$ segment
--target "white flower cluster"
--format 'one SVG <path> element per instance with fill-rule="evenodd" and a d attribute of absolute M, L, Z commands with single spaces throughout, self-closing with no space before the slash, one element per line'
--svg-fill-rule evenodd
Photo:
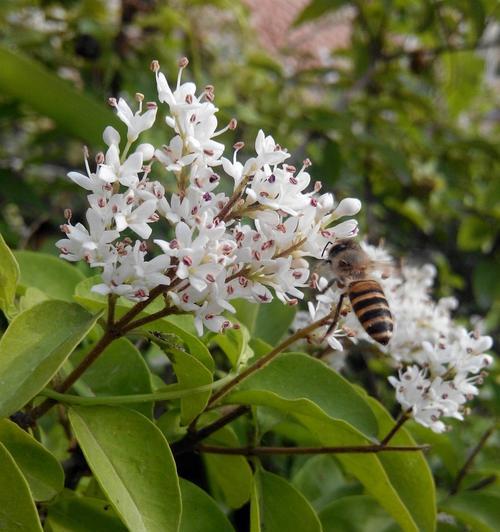
<path fill-rule="evenodd" d="M 335 225 L 336 220 L 356 214 L 362 206 L 358 200 L 348 198 L 335 205 L 332 193 L 319 194 L 322 185 L 317 181 L 309 192 L 308 160 L 299 170 L 285 162 L 290 155 L 260 130 L 255 141 L 255 155 L 242 162 L 236 157 L 245 144 L 235 143 L 232 158 L 224 158 L 225 145 L 214 138 L 237 126 L 234 119 L 218 131 L 213 86 L 207 86 L 199 94 L 194 83 L 180 81 L 187 59 L 180 62 L 176 88 L 172 90 L 155 60 L 151 65 L 157 82 L 158 100 L 169 108 L 165 120 L 170 135 L 168 142 L 157 149 L 150 144 L 135 144 L 141 133 L 153 126 L 157 112 L 157 103 L 148 103 L 144 112 L 142 106 L 144 95 L 136 94 L 139 110 L 134 113 L 123 99 L 109 101 L 127 128 L 127 142 L 122 151 L 120 134 L 111 127 L 106 128 L 103 137 L 109 149 L 96 157 L 96 168 L 92 172 L 86 155 L 86 174 L 70 172 L 69 177 L 88 192 L 87 225 L 71 223 L 71 211 L 67 211 L 67 223 L 61 226 L 66 238 L 56 242 L 62 257 L 70 261 L 84 260 L 92 267 L 102 267 L 102 282 L 92 289 L 101 294 L 115 294 L 134 301 L 146 300 L 152 288 L 163 285 L 172 305 L 185 312 L 193 313 L 198 331 L 202 335 L 203 325 L 213 331 L 220 331 L 232 325 L 221 313 L 234 310 L 229 300 L 243 298 L 258 303 L 268 303 L 276 296 L 285 304 L 296 304 L 309 278 L 309 265 L 305 257 L 319 257 L 328 242 L 351 237 L 357 233 L 357 222 L 351 218 Z M 164 239 L 153 240 L 159 250 L 154 258 L 147 260 L 148 240 L 152 232 L 151 224 L 161 222 Z M 162 183 L 151 179 L 151 173 L 165 168 L 169 177 Z M 135 233 L 141 240 L 133 240 Z M 174 191 L 167 196 L 166 189 Z"/>
<path fill-rule="evenodd" d="M 493 361 L 492 357 L 484 353 L 492 347 L 492 339 L 488 336 L 482 336 L 476 331 L 470 332 L 455 322 L 451 314 L 458 304 L 454 298 L 443 298 L 435 302 L 429 292 L 434 283 L 436 271 L 433 265 L 426 265 L 420 268 L 404 265 L 399 272 L 387 277 L 380 271 L 374 270 L 373 276 L 382 286 L 394 319 L 394 333 L 388 345 L 380 348 L 391 357 L 392 363 L 399 368 L 398 377 L 389 377 L 390 384 L 396 389 L 396 397 L 404 411 L 410 411 L 416 421 L 436 432 L 441 432 L 447 429 L 441 418 L 448 417 L 463 419 L 465 403 L 479 392 L 477 385 L 481 383 L 485 375 L 485 370 Z M 349 337 L 354 341 L 361 339 L 375 343 L 362 327 L 353 311 L 343 314 L 336 329 L 327 340 L 333 349 L 343 349 L 338 337 Z M 341 292 L 337 287 L 333 287 L 317 297 L 317 305 L 309 304 L 309 315 L 301 313 L 299 325 L 303 326 L 328 314 L 337 303 Z M 362 242 L 362 247 L 374 263 L 387 263 L 393 260 L 384 248 L 370 246 Z M 309 341 L 316 342 L 323 339 L 326 331 L 326 326 L 316 331 Z M 335 364 L 342 362 L 343 356 L 331 358 Z M 318 285 L 325 286 L 327 281 L 322 277 Z"/>

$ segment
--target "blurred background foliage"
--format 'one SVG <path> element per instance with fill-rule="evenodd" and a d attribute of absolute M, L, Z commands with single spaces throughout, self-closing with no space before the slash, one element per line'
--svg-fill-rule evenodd
<path fill-rule="evenodd" d="M 240 121 L 233 140 L 244 140 L 251 146 L 260 127 L 293 151 L 296 165 L 308 156 L 313 162 L 312 175 L 340 198 L 353 195 L 362 199 L 361 230 L 374 243 L 383 238 L 397 255 L 414 255 L 419 261 L 430 260 L 439 266 L 439 295 L 457 294 L 462 303 L 458 313 L 486 315 L 486 330 L 493 333 L 500 323 L 499 243 L 500 217 L 500 9 L 497 0 L 376 0 L 366 1 L 318 0 L 289 2 L 294 21 L 283 31 L 298 38 L 269 48 L 254 16 L 264 9 L 277 25 L 283 2 L 219 0 L 64 0 L 5 0 L 0 3 L 0 229 L 12 247 L 44 250 L 54 254 L 64 207 L 72 206 L 75 220 L 84 215 L 84 196 L 65 177 L 68 170 L 82 168 L 82 143 L 95 152 L 102 149 L 101 134 L 104 125 L 117 123 L 105 102 L 111 95 L 132 98 L 137 90 L 152 98 L 155 92 L 149 64 L 154 57 L 173 78 L 178 58 L 185 55 L 191 60 L 187 75 L 201 86 L 214 83 L 222 120 L 235 116 Z M 320 51 L 311 37 L 318 27 L 327 37 Z M 163 133 L 160 126 L 149 133 L 151 141 L 161 144 Z M 335 34 L 344 36 L 333 43 Z"/>
<path fill-rule="evenodd" d="M 137 90 L 151 100 L 156 92 L 149 63 L 157 58 L 171 81 L 176 75 L 178 58 L 188 56 L 191 64 L 185 73 L 201 87 L 214 83 L 221 123 L 235 116 L 240 124 L 225 145 L 243 139 L 250 148 L 260 127 L 291 150 L 297 167 L 305 157 L 312 159 L 311 175 L 340 198 L 358 196 L 365 206 L 359 216 L 361 233 L 374 244 L 383 238 L 396 256 L 407 256 L 419 262 L 431 261 L 439 267 L 438 296 L 454 294 L 460 299 L 459 316 L 485 315 L 484 328 L 500 342 L 500 291 L 500 5 L 497 0 L 288 0 L 1 0 L 0 11 L 0 230 L 11 247 L 57 253 L 53 243 L 59 238 L 64 208 L 71 207 L 76 222 L 84 217 L 85 197 L 66 177 L 68 170 L 83 169 L 82 145 L 87 144 L 93 156 L 104 147 L 101 132 L 108 123 L 120 127 L 105 101 L 111 96 L 132 99 Z M 411 431 L 419 441 L 432 443 L 435 453 L 429 457 L 439 487 L 450 485 L 466 453 L 491 426 L 490 416 L 500 410 L 499 371 L 495 367 L 485 386 L 481 403 L 459 432 L 437 436 L 411 423 Z M 467 489 L 478 489 L 497 480 L 498 456 L 494 447 L 484 450 L 475 462 L 476 474 L 467 478 Z M 370 371 L 383 375 L 388 371 L 374 355 L 367 361 L 353 353 L 346 374 L 369 390 Z M 161 119 L 146 139 L 160 146 L 165 140 Z M 321 491 L 327 498 L 338 488 L 322 484 Z M 283 471 L 302 462 L 283 459 Z M 196 468 L 196 464 L 177 464 L 182 468 Z"/>

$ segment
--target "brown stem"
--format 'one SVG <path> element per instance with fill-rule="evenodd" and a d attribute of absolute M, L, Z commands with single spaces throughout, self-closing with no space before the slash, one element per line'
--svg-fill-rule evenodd
<path fill-rule="evenodd" d="M 244 190 L 250 179 L 250 175 L 242 177 L 242 178 L 239 184 L 228 201 L 214 218 L 220 221 L 224 221 L 229 214 L 233 207 L 241 196 Z"/>
<path fill-rule="evenodd" d="M 271 455 L 296 455 L 319 454 L 357 454 L 387 452 L 406 452 L 425 451 L 431 447 L 427 445 L 415 446 L 387 446 L 375 445 L 353 446 L 321 447 L 225 447 L 210 445 L 198 444 L 197 449 L 202 452 L 217 454 L 254 456 Z"/>
<path fill-rule="evenodd" d="M 229 276 L 225 279 L 225 283 L 227 283 L 241 276 L 246 276 L 246 274 L 250 272 L 250 269 L 248 268 L 243 268 Z"/>
<path fill-rule="evenodd" d="M 154 313 L 132 322 L 125 326 L 121 329 L 121 333 L 124 334 L 132 330 L 140 327 L 147 324 L 155 321 L 161 318 L 175 313 L 177 311 L 172 307 L 167 307 L 163 309 Z"/>
<path fill-rule="evenodd" d="M 177 285 L 180 281 L 179 279 L 175 279 L 170 285 L 160 285 L 152 289 L 150 292 L 148 299 L 140 302 L 135 305 L 115 323 L 114 327 L 118 330 L 127 325 L 159 296 L 163 293 L 167 292 Z"/>
<path fill-rule="evenodd" d="M 279 354 L 288 347 L 298 340 L 305 337 L 316 329 L 326 324 L 331 319 L 335 312 L 334 310 L 326 316 L 314 322 L 308 326 L 298 331 L 291 336 L 276 347 L 266 355 L 257 360 L 256 362 L 234 378 L 213 395 L 208 403 L 208 407 L 212 406 L 229 392 L 242 381 L 254 373 L 267 365 Z"/>
<path fill-rule="evenodd" d="M 456 478 L 454 480 L 450 489 L 450 495 L 454 495 L 458 492 L 460 485 L 473 463 L 476 457 L 481 450 L 484 446 L 491 435 L 492 435 L 496 428 L 496 424 L 484 432 L 476 446 L 472 449 L 467 459 L 457 474 Z"/>
<path fill-rule="evenodd" d="M 467 488 L 468 491 L 477 491 L 482 489 L 489 485 L 493 484 L 497 479 L 498 478 L 496 474 L 492 474 L 482 479 L 476 483 L 472 485 Z"/>
<path fill-rule="evenodd" d="M 249 411 L 249 407 L 245 405 L 242 405 L 230 410 L 229 412 L 210 424 L 197 431 L 190 433 L 183 439 L 173 444 L 171 448 L 174 455 L 179 455 L 191 451 L 196 447 L 198 443 L 212 434 L 219 430 L 239 417 L 245 414 Z"/>
<path fill-rule="evenodd" d="M 410 417 L 411 408 L 401 414 L 399 418 L 395 424 L 386 436 L 382 440 L 380 444 L 382 446 L 386 446 L 389 441 L 390 441 L 403 425 Z"/>
<path fill-rule="evenodd" d="M 115 315 L 115 311 L 117 296 L 114 294 L 109 294 L 108 297 L 108 304 L 107 323 L 107 327 L 112 327 L 114 323 Z"/>

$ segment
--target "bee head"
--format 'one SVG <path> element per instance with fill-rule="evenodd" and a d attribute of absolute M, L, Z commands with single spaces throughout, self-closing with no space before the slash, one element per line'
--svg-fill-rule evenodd
<path fill-rule="evenodd" d="M 328 261 L 332 266 L 333 269 L 340 278 L 360 278 L 364 275 L 367 265 L 365 255 L 357 242 L 349 239 L 337 242 L 329 249 Z"/>
<path fill-rule="evenodd" d="M 328 260 L 332 262 L 335 258 L 340 256 L 345 261 L 349 251 L 357 251 L 359 248 L 359 244 L 350 239 L 341 240 L 331 245 L 328 255 Z"/>

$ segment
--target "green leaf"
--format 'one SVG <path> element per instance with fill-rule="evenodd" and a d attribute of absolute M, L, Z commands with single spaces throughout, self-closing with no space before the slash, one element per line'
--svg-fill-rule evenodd
<path fill-rule="evenodd" d="M 109 396 L 118 395 L 146 394 L 152 392 L 151 375 L 146 363 L 138 350 L 131 342 L 123 337 L 114 341 L 84 373 L 81 379 L 95 395 Z M 139 403 L 135 405 L 127 405 L 128 408 L 133 408 L 147 417 L 151 418 L 153 403 Z M 71 360 L 72 364 L 76 365 L 83 359 L 87 352 L 81 351 L 72 355 Z"/>
<path fill-rule="evenodd" d="M 365 495 L 355 495 L 353 496 L 343 497 L 333 502 L 321 511 L 319 516 L 324 530 L 330 532 L 362 532 L 374 530 L 381 532 L 394 525 L 394 521 L 389 516 L 379 505 L 376 500 L 369 496 Z"/>
<path fill-rule="evenodd" d="M 2 391 L 0 398 L 0 416 L 7 416 L 19 409 L 44 388 L 79 342 L 84 338 L 94 325 L 99 316 L 89 314 L 78 305 L 54 300 L 41 303 L 16 316 L 0 340 L 0 387 Z"/>
<path fill-rule="evenodd" d="M 308 459 L 300 469 L 293 476 L 292 483 L 309 501 L 316 510 L 320 510 L 326 506 L 334 499 L 337 492 L 345 486 L 345 481 L 338 464 L 332 456 L 328 455 L 317 455 Z"/>
<path fill-rule="evenodd" d="M 30 287 L 36 288 L 52 298 L 73 302 L 73 295 L 75 288 L 84 278 L 83 274 L 75 267 L 63 260 L 48 254 L 37 252 L 23 250 L 14 252 L 20 268 L 20 276 L 19 286 L 23 289 Z"/>
<path fill-rule="evenodd" d="M 246 326 L 252 338 L 259 338 L 273 345 L 277 343 L 287 332 L 294 318 L 296 312 L 296 308 L 284 304 L 276 298 L 267 304 L 253 304 L 243 300 L 237 300 L 233 303 L 236 309 L 236 317 L 242 324 Z"/>
<path fill-rule="evenodd" d="M 240 364 L 244 364 L 254 355 L 253 351 L 249 346 L 249 342 L 250 336 L 246 326 L 242 326 L 238 329 L 229 329 L 214 336 L 212 340 L 221 348 L 228 358 L 233 369 L 237 369 Z"/>
<path fill-rule="evenodd" d="M 230 302 L 236 310 L 236 317 L 238 321 L 246 327 L 251 334 L 255 331 L 255 327 L 258 311 L 259 313 L 259 305 L 248 301 L 244 299 L 236 299 Z"/>
<path fill-rule="evenodd" d="M 197 359 L 181 349 L 169 348 L 168 355 L 172 362 L 177 379 L 181 386 L 186 388 L 202 386 L 213 383 L 212 373 Z M 181 424 L 187 425 L 197 417 L 205 408 L 211 394 L 211 390 L 207 390 L 206 392 L 194 393 L 189 396 L 181 398 Z"/>
<path fill-rule="evenodd" d="M 0 419 L 0 441 L 8 451 L 23 474 L 29 485 L 33 498 L 38 501 L 46 501 L 52 499 L 64 488 L 64 474 L 62 468 L 56 458 L 30 435 L 8 419 Z"/>
<path fill-rule="evenodd" d="M 321 362 L 302 353 L 287 353 L 277 357 L 268 365 L 243 381 L 239 387 L 227 397 L 226 402 L 268 406 L 322 419 L 340 422 L 347 427 L 352 427 L 369 436 L 374 436 L 378 430 L 376 420 L 369 406 L 364 399 L 348 381 Z"/>
<path fill-rule="evenodd" d="M 51 532 L 127 532 L 128 529 L 124 526 L 114 512 L 112 507 L 107 501 L 90 497 L 82 496 L 66 489 L 57 499 L 55 502 L 48 507 L 48 513 L 46 523 L 50 526 Z"/>
<path fill-rule="evenodd" d="M 294 27 L 309 21 L 314 20 L 322 16 L 329 11 L 337 10 L 344 5 L 352 3 L 347 0 L 311 0 L 301 12 L 293 23 Z"/>
<path fill-rule="evenodd" d="M 234 529 L 225 515 L 221 510 L 213 499 L 204 491 L 193 483 L 179 478 L 182 498 L 182 517 L 179 532 L 205 532 L 209 531 L 220 532 L 234 532 Z"/>
<path fill-rule="evenodd" d="M 16 463 L 3 444 L 0 442 L 0 469 L 1 473 L 0 492 L 0 530 L 4 530 L 8 532 L 42 532 L 42 528 L 39 521 L 35 505 L 31 497 L 28 485 Z"/>
<path fill-rule="evenodd" d="M 318 517 L 304 496 L 284 479 L 274 474 L 265 471 L 259 468 L 255 474 L 255 486 L 251 502 L 252 506 L 258 505 L 258 510 L 251 510 L 251 532 L 258 532 L 263 531 L 268 532 L 298 531 L 303 532 L 321 532 L 322 528 Z"/>
<path fill-rule="evenodd" d="M 19 311 L 23 312 L 28 309 L 50 299 L 51 299 L 46 293 L 34 287 L 28 287 L 25 292 L 23 296 L 20 297 L 19 304 Z"/>
<path fill-rule="evenodd" d="M 419 444 L 427 444 L 431 445 L 431 449 L 427 454 L 428 459 L 432 456 L 437 455 L 442 462 L 444 466 L 452 477 L 456 475 L 462 463 L 463 458 L 461 454 L 453 443 L 449 433 L 436 433 L 421 425 L 411 420 L 405 424 L 405 429 L 410 432 Z"/>
<path fill-rule="evenodd" d="M 17 285 L 19 277 L 19 267 L 13 254 L 5 242 L 2 235 L 0 233 L 0 308 L 6 315 L 10 316 L 14 309 L 12 309 L 14 303 Z"/>
<path fill-rule="evenodd" d="M 181 500 L 179 484 L 174 460 L 167 442 L 159 429 L 145 417 L 135 411 L 117 407 L 102 407 L 77 407 L 70 409 L 69 416 L 72 427 L 89 465 L 106 495 L 126 525 L 135 532 L 166 532 L 177 531 L 181 514 Z"/>
<path fill-rule="evenodd" d="M 422 452 L 388 452 L 377 455 L 392 485 L 420 531 L 434 531 L 436 522 L 436 498 L 434 480 L 428 464 Z M 379 439 L 383 438 L 391 429 L 395 422 L 382 405 L 373 398 L 368 398 L 379 423 Z M 391 445 L 415 446 L 416 442 L 403 427 L 391 440 Z"/>
<path fill-rule="evenodd" d="M 495 300 L 500 300 L 500 285 L 497 281 L 498 275 L 498 262 L 493 259 L 483 259 L 481 260 L 476 260 L 475 263 L 473 275 L 473 284 L 474 296 L 483 309 L 487 309 Z"/>
<path fill-rule="evenodd" d="M 243 381 L 238 389 L 226 398 L 226 402 L 267 406 L 287 412 L 303 424 L 322 446 L 357 446 L 372 443 L 373 437 L 379 436 L 377 420 L 366 401 L 348 382 L 322 363 L 303 354 L 284 354 L 275 359 L 266 367 Z M 418 531 L 417 522 L 430 523 L 434 509 L 428 502 L 434 500 L 434 487 L 427 482 L 428 470 L 423 467 L 418 459 L 410 458 L 406 452 L 402 458 L 411 466 L 406 469 L 406 462 L 398 462 L 402 472 L 398 475 L 392 470 L 392 462 L 388 460 L 388 472 L 379 456 L 372 454 L 341 454 L 336 457 L 346 470 L 358 478 L 373 497 L 383 506 L 405 531 Z M 405 497 L 413 488 L 418 494 L 420 485 L 428 485 L 431 494 L 424 496 L 423 501 L 406 501 Z M 399 483 L 404 475 L 404 470 L 408 475 L 424 473 L 424 480 L 413 479 L 408 489 L 400 487 Z M 428 516 L 413 515 L 414 509 L 425 506 Z M 377 410 L 377 416 L 386 422 Z M 433 530 L 433 526 L 421 530 Z M 401 488 L 403 497 L 398 494 Z"/>
<path fill-rule="evenodd" d="M 4 46 L 0 46 L 0 87 L 3 94 L 11 96 L 29 105 L 38 112 L 53 119 L 61 129 L 94 145 L 101 143 L 102 132 L 106 126 L 112 125 L 117 129 L 124 128 L 119 120 L 106 106 L 95 101 L 91 97 L 76 90 L 66 81 L 61 79 L 39 63 Z"/>
<path fill-rule="evenodd" d="M 212 492 L 230 508 L 239 508 L 249 500 L 252 483 L 252 471 L 246 459 L 242 456 L 235 455 L 233 456 L 204 453 L 203 457 L 205 464 L 210 487 Z M 206 442 L 214 445 L 231 446 L 238 446 L 240 442 L 231 427 L 225 426 L 212 435 Z M 205 416 L 213 420 L 213 416 Z"/>
<path fill-rule="evenodd" d="M 257 315 L 254 335 L 263 340 L 273 345 L 277 344 L 283 337 L 288 332 L 289 328 L 293 321 L 296 311 L 296 307 L 284 304 L 276 298 L 268 304 L 263 304 L 259 305 L 259 311 Z"/>
<path fill-rule="evenodd" d="M 457 240 L 459 248 L 466 251 L 479 250 L 489 250 L 491 247 L 498 228 L 491 225 L 491 223 L 484 219 L 476 216 L 467 216 L 461 222 L 458 233 Z"/>
<path fill-rule="evenodd" d="M 465 523 L 469 525 L 474 532 L 497 532 L 500 521 L 500 495 L 492 493 L 467 491 L 449 498 L 440 505 L 440 509 L 455 516 Z"/>

